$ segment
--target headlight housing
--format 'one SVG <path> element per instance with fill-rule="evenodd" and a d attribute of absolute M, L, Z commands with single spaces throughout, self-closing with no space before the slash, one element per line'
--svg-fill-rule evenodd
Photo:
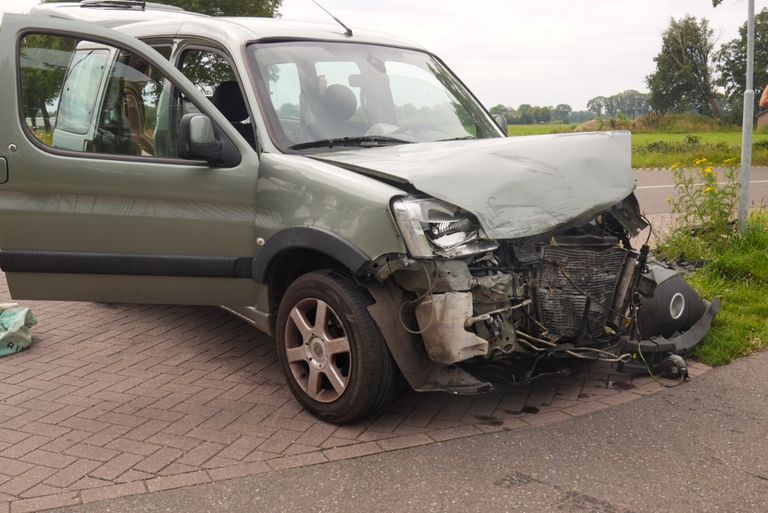
<path fill-rule="evenodd" d="M 405 197 L 394 201 L 392 205 L 394 216 L 411 256 L 415 258 L 430 258 L 436 256 L 451 258 L 461 257 L 494 250 L 499 246 L 493 241 L 488 240 L 479 223 L 472 214 L 456 206 L 440 200 L 429 198 Z"/>

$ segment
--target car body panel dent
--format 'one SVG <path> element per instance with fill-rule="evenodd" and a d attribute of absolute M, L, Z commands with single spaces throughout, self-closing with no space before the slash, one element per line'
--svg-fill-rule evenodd
<path fill-rule="evenodd" d="M 541 234 L 580 220 L 585 221 L 620 202 L 633 192 L 635 185 L 631 167 L 631 138 L 628 132 L 569 134 L 403 145 L 329 153 L 315 156 L 327 162 L 335 162 L 349 168 L 370 169 L 374 173 L 408 181 L 420 191 L 463 208 L 476 216 L 489 236 L 495 239 L 513 239 Z"/>
<path fill-rule="evenodd" d="M 386 253 L 407 253 L 388 207 L 390 199 L 403 191 L 377 180 L 347 171 L 336 166 L 318 162 L 299 155 L 263 154 L 257 187 L 257 237 L 262 238 L 269 244 L 270 238 L 288 227 L 310 227 L 334 234 L 343 239 L 373 260 Z M 260 248 L 256 258 L 264 248 Z"/>

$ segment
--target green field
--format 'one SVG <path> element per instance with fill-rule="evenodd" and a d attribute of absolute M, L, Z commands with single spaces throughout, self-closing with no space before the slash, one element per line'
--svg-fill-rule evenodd
<path fill-rule="evenodd" d="M 577 125 L 573 124 L 533 124 L 529 125 L 508 125 L 508 135 L 512 136 L 539 135 L 555 133 L 573 132 Z"/>
<path fill-rule="evenodd" d="M 718 131 L 714 132 L 672 133 L 661 132 L 633 133 L 632 137 L 633 157 L 633 168 L 668 167 L 676 163 L 686 164 L 700 158 L 705 158 L 714 163 L 718 163 L 730 158 L 740 159 L 741 147 L 741 133 L 736 131 Z M 508 132 L 510 136 L 538 135 L 552 133 L 572 132 L 576 125 L 560 124 L 510 125 Z M 768 132 L 758 132 L 754 134 L 753 165 L 768 165 Z"/>

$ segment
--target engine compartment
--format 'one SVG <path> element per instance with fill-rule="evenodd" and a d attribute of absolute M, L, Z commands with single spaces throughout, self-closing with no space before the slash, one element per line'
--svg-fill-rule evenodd
<path fill-rule="evenodd" d="M 496 379 L 517 383 L 529 381 L 549 372 L 599 360 L 632 367 L 640 352 L 655 353 L 648 358 L 653 366 L 659 359 L 657 338 L 683 334 L 709 313 L 708 304 L 696 295 L 676 272 L 650 259 L 648 245 L 634 250 L 630 240 L 645 224 L 635 204 L 629 201 L 576 226 L 568 226 L 544 235 L 514 240 L 499 240 L 497 249 L 470 257 L 449 259 L 411 260 L 387 268 L 402 300 L 397 304 L 397 321 L 406 332 L 420 339 L 431 362 L 462 369 L 486 381 L 489 369 Z M 678 352 L 666 345 L 664 355 Z M 657 288 L 663 291 L 661 299 L 655 296 Z M 713 313 L 706 320 L 708 329 Z"/>

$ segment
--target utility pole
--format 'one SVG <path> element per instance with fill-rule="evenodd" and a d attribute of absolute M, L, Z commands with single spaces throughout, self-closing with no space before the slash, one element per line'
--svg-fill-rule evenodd
<path fill-rule="evenodd" d="M 743 115 L 743 125 L 741 159 L 740 195 L 738 215 L 738 225 L 741 232 L 746 231 L 748 218 L 750 171 L 752 158 L 753 129 L 754 115 L 754 100 L 755 96 L 754 85 L 754 56 L 755 34 L 754 0 L 748 0 L 748 24 L 746 89 L 744 94 Z"/>

